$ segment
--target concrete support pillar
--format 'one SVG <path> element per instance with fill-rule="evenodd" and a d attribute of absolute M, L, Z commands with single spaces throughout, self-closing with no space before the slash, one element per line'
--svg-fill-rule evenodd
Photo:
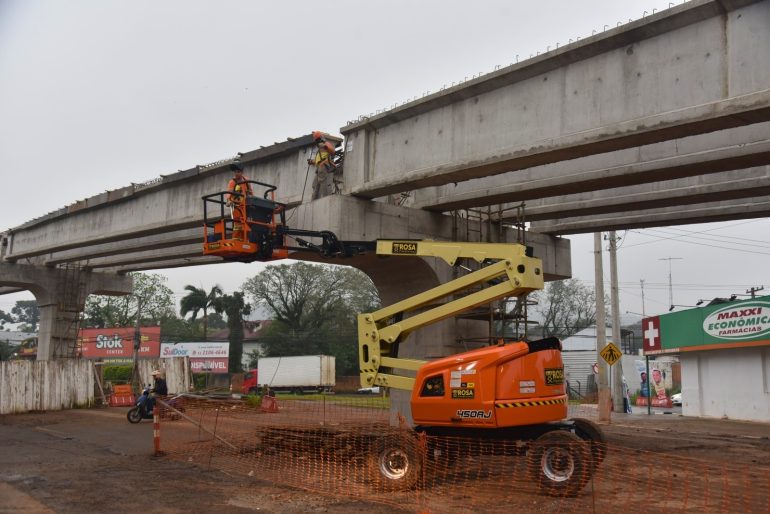
<path fill-rule="evenodd" d="M 96 273 L 73 268 L 68 269 L 0 262 L 0 286 L 16 287 L 32 291 L 39 306 L 41 319 L 39 324 L 37 360 L 48 360 L 74 356 L 72 351 L 77 336 L 78 320 L 83 309 L 86 297 L 91 294 L 123 295 L 132 293 L 132 281 L 130 277 L 112 274 Z"/>
<path fill-rule="evenodd" d="M 56 290 L 52 296 L 58 297 L 58 302 L 43 304 L 38 303 L 40 311 L 40 320 L 38 332 L 38 339 L 37 360 L 51 360 L 76 357 L 75 346 L 80 317 L 84 307 L 85 294 L 82 301 L 75 304 L 68 304 L 61 294 L 61 290 Z"/>

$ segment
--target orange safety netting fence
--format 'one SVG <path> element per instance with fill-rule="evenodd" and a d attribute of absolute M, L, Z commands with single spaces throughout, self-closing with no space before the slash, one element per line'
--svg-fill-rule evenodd
<path fill-rule="evenodd" d="M 419 434 L 404 427 L 403 418 L 392 414 L 386 397 L 318 397 L 265 399 L 263 406 L 237 400 L 176 399 L 174 409 L 161 411 L 161 450 L 166 457 L 208 469 L 215 469 L 333 496 L 342 496 L 391 505 L 413 512 L 687 512 L 770 512 L 770 467 L 766 462 L 743 465 L 688 458 L 587 441 L 568 431 L 550 432 L 528 443 L 508 437 L 499 439 L 489 431 L 469 436 Z M 569 414 L 586 418 L 596 412 L 591 406 L 574 406 Z M 595 425 L 583 421 L 583 436 Z"/>

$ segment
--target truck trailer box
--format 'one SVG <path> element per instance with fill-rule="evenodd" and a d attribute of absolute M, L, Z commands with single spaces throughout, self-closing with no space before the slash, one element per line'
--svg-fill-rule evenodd
<path fill-rule="evenodd" d="M 327 391 L 331 390 L 335 384 L 335 356 L 312 355 L 310 356 L 269 357 L 260 358 L 258 362 L 258 371 L 259 383 L 267 386 L 274 390 L 292 390 L 297 392 L 306 390 Z"/>

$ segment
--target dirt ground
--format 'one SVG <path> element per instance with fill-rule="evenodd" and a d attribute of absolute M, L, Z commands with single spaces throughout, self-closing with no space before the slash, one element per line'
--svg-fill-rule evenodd
<path fill-rule="evenodd" d="M 393 506 L 368 503 L 350 498 L 334 498 L 241 476 L 231 476 L 216 470 L 206 471 L 183 463 L 152 456 L 152 425 L 149 421 L 133 426 L 125 420 L 125 407 L 0 416 L 0 512 L 209 512 L 217 509 L 229 512 L 302 513 L 322 512 L 346 514 L 365 511 L 374 514 L 400 511 Z M 767 465 L 770 461 L 770 425 L 720 420 L 686 418 L 676 415 L 634 415 L 614 415 L 612 423 L 604 427 L 610 446 L 649 451 L 700 459 L 704 462 Z M 404 505 L 404 512 L 415 512 L 415 506 Z"/>

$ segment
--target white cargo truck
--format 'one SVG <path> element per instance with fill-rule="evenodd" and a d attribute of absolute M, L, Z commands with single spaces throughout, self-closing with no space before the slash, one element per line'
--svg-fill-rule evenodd
<path fill-rule="evenodd" d="M 335 356 L 311 355 L 309 356 L 268 357 L 261 357 L 258 362 L 259 385 L 266 385 L 273 391 L 289 391 L 297 393 L 308 392 L 331 392 L 335 385 Z"/>

